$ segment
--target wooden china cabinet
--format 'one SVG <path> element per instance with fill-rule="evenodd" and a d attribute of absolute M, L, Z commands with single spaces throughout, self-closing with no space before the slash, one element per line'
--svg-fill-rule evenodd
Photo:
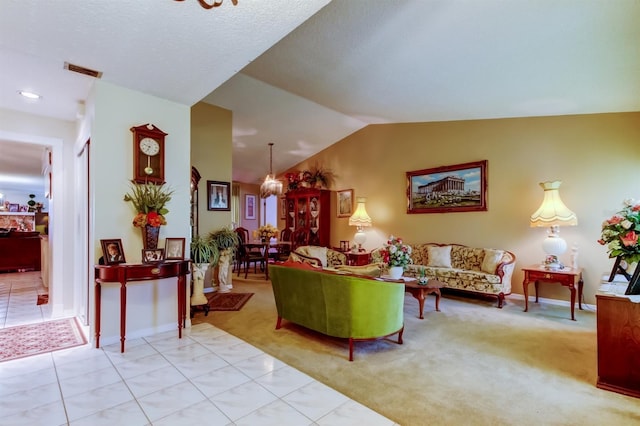
<path fill-rule="evenodd" d="M 330 200 L 331 190 L 308 188 L 300 188 L 302 189 L 291 190 L 286 193 L 286 226 L 293 231 L 302 228 L 309 228 L 309 245 L 313 245 L 330 247 Z"/>

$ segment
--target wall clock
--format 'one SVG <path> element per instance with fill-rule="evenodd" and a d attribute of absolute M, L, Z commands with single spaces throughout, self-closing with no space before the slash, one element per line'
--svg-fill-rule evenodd
<path fill-rule="evenodd" d="M 164 183 L 164 145 L 166 133 L 151 124 L 141 125 L 130 129 L 133 133 L 133 147 L 134 153 L 133 162 L 134 172 L 133 180 L 138 183 L 151 183 L 160 184 Z"/>

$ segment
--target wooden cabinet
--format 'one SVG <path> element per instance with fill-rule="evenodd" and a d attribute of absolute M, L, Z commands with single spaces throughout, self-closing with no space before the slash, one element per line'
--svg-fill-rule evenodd
<path fill-rule="evenodd" d="M 597 387 L 635 397 L 640 397 L 640 341 L 640 303 L 633 303 L 628 298 L 603 295 L 596 295 L 597 305 L 597 333 L 598 375 Z"/>
<path fill-rule="evenodd" d="M 39 271 L 41 268 L 41 247 L 40 238 L 36 232 L 11 232 L 8 237 L 0 238 L 0 271 L 13 271 L 32 270 Z"/>
<path fill-rule="evenodd" d="M 309 229 L 309 244 L 313 245 L 329 247 L 330 229 L 330 199 L 331 191 L 327 190 L 306 188 L 296 190 L 292 190 L 286 193 L 286 226 L 293 231 L 297 229 L 304 228 Z"/>

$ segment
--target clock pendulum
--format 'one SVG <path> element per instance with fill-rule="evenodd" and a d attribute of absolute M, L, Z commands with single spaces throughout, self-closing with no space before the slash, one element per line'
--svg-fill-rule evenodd
<path fill-rule="evenodd" d="M 150 156 L 147 156 L 147 167 L 144 168 L 144 172 L 148 175 L 154 174 L 153 173 L 154 171 L 150 164 Z"/>

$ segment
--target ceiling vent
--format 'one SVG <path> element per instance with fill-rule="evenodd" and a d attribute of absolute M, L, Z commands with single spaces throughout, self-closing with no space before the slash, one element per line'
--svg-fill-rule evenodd
<path fill-rule="evenodd" d="M 70 71 L 86 75 L 92 77 L 97 78 L 101 78 L 102 74 L 102 72 L 97 71 L 93 70 L 83 67 L 66 62 L 64 64 L 64 68 Z"/>

